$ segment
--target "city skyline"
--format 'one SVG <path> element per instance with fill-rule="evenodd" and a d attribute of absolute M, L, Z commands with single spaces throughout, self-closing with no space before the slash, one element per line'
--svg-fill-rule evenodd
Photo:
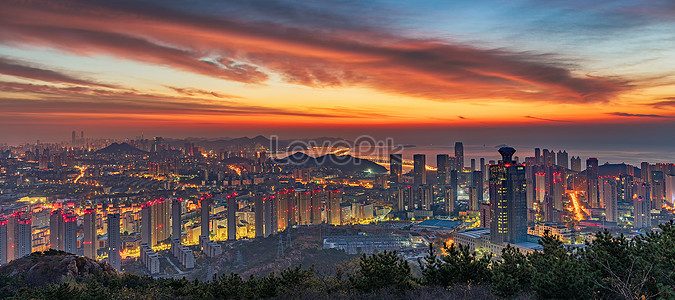
<path fill-rule="evenodd" d="M 528 1 L 453 3 L 430 1 L 413 5 L 403 1 L 321 1 L 310 4 L 293 1 L 251 1 L 230 3 L 163 1 L 130 2 L 74 1 L 3 2 L 0 7 L 0 101 L 4 109 L 0 142 L 15 144 L 40 140 L 54 143 L 56 136 L 78 127 L 95 137 L 169 136 L 174 137 L 201 136 L 209 137 L 277 134 L 291 139 L 330 135 L 349 139 L 361 134 L 396 137 L 405 143 L 435 143 L 428 136 L 444 136 L 471 144 L 502 143 L 523 147 L 534 141 L 567 143 L 605 149 L 630 150 L 632 145 L 669 147 L 675 143 L 662 137 L 674 128 L 673 42 L 669 34 L 675 27 L 672 2 L 658 1 L 647 4 L 632 0 L 586 3 L 575 1 L 559 4 Z M 504 129 L 527 132 L 515 141 L 498 140 Z"/>

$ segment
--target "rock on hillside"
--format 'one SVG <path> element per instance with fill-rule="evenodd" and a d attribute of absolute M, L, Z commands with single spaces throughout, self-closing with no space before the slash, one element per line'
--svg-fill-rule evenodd
<path fill-rule="evenodd" d="M 21 276 L 26 284 L 36 286 L 59 282 L 64 277 L 85 277 L 92 275 L 117 274 L 118 272 L 106 262 L 99 262 L 86 257 L 76 256 L 62 251 L 51 250 L 43 252 L 36 252 L 14 261 L 0 267 L 0 274 L 12 276 Z"/>

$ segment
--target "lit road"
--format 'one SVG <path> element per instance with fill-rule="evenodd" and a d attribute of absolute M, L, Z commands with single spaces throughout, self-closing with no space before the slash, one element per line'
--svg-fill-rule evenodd
<path fill-rule="evenodd" d="M 79 169 L 80 173 L 74 180 L 74 181 L 72 182 L 77 183 L 79 179 L 80 179 L 84 176 L 85 172 L 87 169 L 87 167 L 84 167 L 76 166 L 77 169 Z"/>
<path fill-rule="evenodd" d="M 570 197 L 572 201 L 574 212 L 575 220 L 580 221 L 584 219 L 584 212 L 582 207 L 576 194 L 577 193 L 569 193 Z"/>

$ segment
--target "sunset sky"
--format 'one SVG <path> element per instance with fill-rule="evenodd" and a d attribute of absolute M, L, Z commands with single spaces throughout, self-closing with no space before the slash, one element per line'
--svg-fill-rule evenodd
<path fill-rule="evenodd" d="M 252 0 L 242 1 L 86 1 L 82 0 L 24 1 L 2 0 L 0 6 L 0 143 L 68 140 L 72 129 L 83 130 L 93 137 L 203 136 L 207 137 L 279 134 L 286 137 L 378 135 L 416 143 L 456 139 L 476 143 L 532 143 L 538 139 L 552 144 L 595 143 L 599 147 L 642 145 L 675 145 L 675 7 L 674 1 L 602 0 L 532 1 L 524 0 L 496 1 L 351 1 L 347 0 L 319 1 Z"/>

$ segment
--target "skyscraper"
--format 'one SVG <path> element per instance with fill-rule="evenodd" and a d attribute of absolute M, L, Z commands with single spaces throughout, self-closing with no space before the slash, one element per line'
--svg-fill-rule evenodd
<path fill-rule="evenodd" d="M 463 143 L 461 142 L 456 142 L 455 145 L 455 160 L 457 168 L 457 170 L 462 171 L 464 167 L 464 154 Z"/>
<path fill-rule="evenodd" d="M 323 222 L 322 215 L 322 194 L 321 190 L 315 189 L 311 191 L 310 198 L 310 209 L 311 213 L 310 217 L 312 225 L 318 225 Z"/>
<path fill-rule="evenodd" d="M 265 214 L 264 207 L 264 196 L 262 192 L 258 192 L 254 194 L 254 199 L 255 229 L 255 237 L 260 238 L 265 236 L 264 231 L 264 223 L 265 217 L 264 212 Z"/>
<path fill-rule="evenodd" d="M 470 169 L 471 171 L 475 171 L 476 169 L 476 160 L 472 158 L 470 161 L 470 167 L 471 165 Z"/>
<path fill-rule="evenodd" d="M 450 215 L 454 214 L 455 210 L 455 206 L 457 195 L 456 196 L 456 191 L 453 187 L 449 187 L 444 190 L 445 206 L 445 212 L 449 215 Z"/>
<path fill-rule="evenodd" d="M 60 225 L 62 221 L 61 216 L 61 210 L 59 209 L 51 212 L 50 219 L 50 248 L 53 249 L 63 251 L 64 248 L 61 234 L 61 227 Z"/>
<path fill-rule="evenodd" d="M 651 228 L 651 195 L 650 197 L 651 188 L 649 184 L 644 182 L 639 182 L 635 184 L 635 194 L 633 199 L 634 211 L 634 220 L 633 224 L 635 229 Z"/>
<path fill-rule="evenodd" d="M 29 213 L 21 211 L 13 214 L 13 242 L 13 250 L 14 254 L 13 259 L 18 259 L 24 257 L 32 252 L 32 244 L 31 246 L 32 239 L 31 233 L 32 219 Z"/>
<path fill-rule="evenodd" d="M 150 245 L 152 238 L 152 231 L 151 226 L 152 228 L 151 222 L 152 224 L 151 215 L 151 207 L 148 205 L 143 205 L 141 209 L 141 242 Z M 110 223 L 107 224 L 110 226 Z"/>
<path fill-rule="evenodd" d="M 579 156 L 575 157 L 574 156 L 571 158 L 570 165 L 570 169 L 576 172 L 581 172 L 581 160 Z"/>
<path fill-rule="evenodd" d="M 297 193 L 298 200 L 298 220 L 299 218 L 298 225 L 310 225 L 310 214 L 311 216 L 310 207 L 310 191 L 302 191 Z"/>
<path fill-rule="evenodd" d="M 438 154 L 437 157 L 437 184 L 442 185 L 446 185 L 448 182 L 449 160 L 449 156 L 446 154 Z"/>
<path fill-rule="evenodd" d="M 541 152 L 540 148 L 536 148 L 534 149 L 535 155 L 535 162 L 538 166 L 539 165 L 543 164 L 543 161 L 541 156 Z"/>
<path fill-rule="evenodd" d="M 588 203 L 591 208 L 600 208 L 600 205 L 598 195 L 599 176 L 598 163 L 598 158 L 589 158 L 586 162 L 586 167 L 587 185 L 586 196 Z"/>
<path fill-rule="evenodd" d="M 263 197 L 264 207 L 264 219 L 265 224 L 264 231 L 265 231 L 264 236 L 267 237 L 273 233 L 277 232 L 277 218 L 276 203 L 275 196 L 271 195 L 273 196 Z"/>
<path fill-rule="evenodd" d="M 8 232 L 9 230 L 9 220 L 4 217 L 0 217 L 0 265 L 5 265 L 12 259 L 8 257 L 9 255 L 9 248 L 10 248 Z"/>
<path fill-rule="evenodd" d="M 236 217 L 236 213 L 238 209 L 237 198 L 236 200 L 237 194 L 235 193 L 227 196 L 227 207 L 228 211 L 227 226 L 227 240 L 236 240 L 237 224 Z"/>
<path fill-rule="evenodd" d="M 423 154 L 415 154 L 413 157 L 414 168 L 413 169 L 413 180 L 415 185 L 422 185 L 426 184 L 426 162 L 425 155 Z"/>
<path fill-rule="evenodd" d="M 341 199 L 341 192 L 337 190 L 333 190 L 328 193 L 328 223 L 332 225 L 341 225 L 341 209 L 340 205 Z"/>
<path fill-rule="evenodd" d="M 210 234 L 210 211 L 211 199 L 210 195 L 200 197 L 201 202 L 200 219 L 201 224 L 200 231 L 201 229 L 200 236 L 205 237 L 209 240 Z M 229 206 L 229 200 L 228 203 Z"/>
<path fill-rule="evenodd" d="M 62 222 L 60 223 L 61 229 L 61 233 L 64 247 L 63 251 L 73 254 L 77 254 L 77 235 L 78 231 L 77 226 L 77 215 L 71 212 L 64 212 L 61 217 L 62 217 Z"/>
<path fill-rule="evenodd" d="M 568 168 L 568 160 L 569 162 L 568 153 L 565 151 L 561 151 L 559 150 L 557 154 L 557 165 L 562 167 L 564 168 Z"/>
<path fill-rule="evenodd" d="M 182 198 L 175 198 L 172 200 L 171 215 L 171 228 L 172 226 L 171 237 L 173 239 L 178 239 L 180 243 L 182 236 Z"/>
<path fill-rule="evenodd" d="M 116 213 L 114 214 L 108 214 L 107 217 L 108 250 L 108 261 L 111 266 L 118 270 L 121 270 L 121 258 L 120 254 L 121 248 L 120 225 L 120 215 Z"/>
<path fill-rule="evenodd" d="M 401 182 L 402 170 L 402 154 L 390 154 L 390 172 L 389 181 L 392 183 L 399 183 Z"/>
<path fill-rule="evenodd" d="M 601 203 L 605 210 L 605 220 L 609 222 L 617 222 L 618 214 L 618 206 L 617 202 L 618 198 L 617 193 L 617 181 L 613 178 L 602 178 L 599 183 L 599 198 Z"/>
<path fill-rule="evenodd" d="M 527 213 L 525 171 L 525 167 L 514 162 L 512 158 L 516 150 L 510 147 L 505 147 L 498 149 L 502 157 L 498 164 L 490 166 L 490 196 L 491 224 L 490 239 L 493 244 L 500 244 L 505 242 L 514 243 L 525 241 L 527 236 Z"/>
<path fill-rule="evenodd" d="M 472 178 L 471 187 L 474 187 L 476 191 L 476 196 L 478 203 L 482 203 L 483 201 L 483 175 L 481 171 L 473 171 L 472 174 Z"/>
<path fill-rule="evenodd" d="M 88 209 L 84 211 L 83 220 L 83 237 L 82 244 L 84 256 L 96 260 L 97 258 L 97 242 L 96 219 L 96 209 Z"/>

